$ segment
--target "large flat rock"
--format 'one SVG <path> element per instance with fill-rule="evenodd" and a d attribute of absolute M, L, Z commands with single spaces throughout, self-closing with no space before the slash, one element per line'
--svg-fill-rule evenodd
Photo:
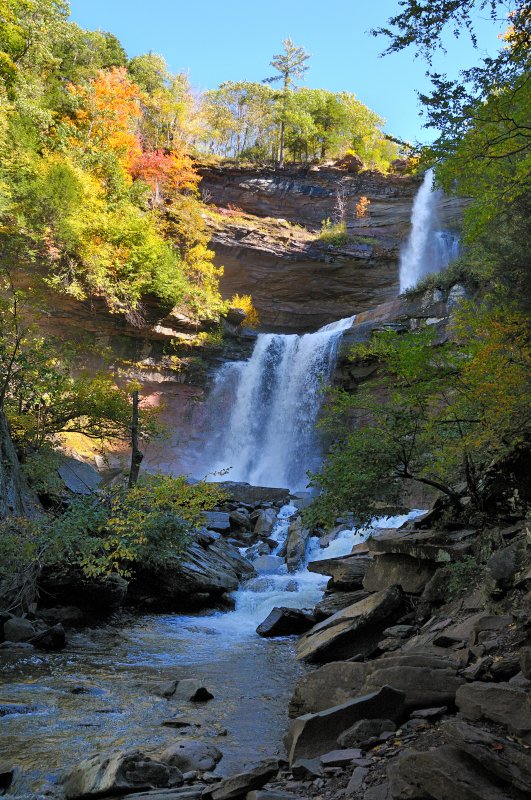
<path fill-rule="evenodd" d="M 363 581 L 363 588 L 368 591 L 382 591 L 392 585 L 399 585 L 405 593 L 420 594 L 423 590 L 435 571 L 435 567 L 432 563 L 405 555 L 391 554 L 383 554 L 372 560 L 367 569 Z"/>
<path fill-rule="evenodd" d="M 393 586 L 383 592 L 376 593 L 338 612 L 318 624 L 302 637 L 297 647 L 297 659 L 315 662 L 336 660 L 351 657 L 358 654 L 367 655 L 374 649 L 382 630 L 401 613 L 402 593 L 399 587 Z"/>
<path fill-rule="evenodd" d="M 489 720 L 504 726 L 511 733 L 523 739 L 526 743 L 531 744 L 531 696 L 528 692 L 514 687 L 506 683 L 487 683 L 476 682 L 460 687 L 456 695 L 456 704 L 463 716 L 470 721 Z"/>
<path fill-rule="evenodd" d="M 476 534 L 474 530 L 451 533 L 429 530 L 420 531 L 404 529 L 392 530 L 387 529 L 378 534 L 374 535 L 367 541 L 372 552 L 387 554 L 398 554 L 408 556 L 414 559 L 426 560 L 438 563 L 447 563 L 459 560 L 472 552 Z"/>
<path fill-rule="evenodd" d="M 354 699 L 342 704 L 314 714 L 305 714 L 292 721 L 286 740 L 290 765 L 300 759 L 312 759 L 335 749 L 338 737 L 360 719 L 381 718 L 385 716 L 392 719 L 400 716 L 403 706 L 404 694 L 390 687 L 386 686 L 375 692 Z"/>
<path fill-rule="evenodd" d="M 340 590 L 358 590 L 362 588 L 363 580 L 366 573 L 372 561 L 369 557 L 356 555 L 347 555 L 347 556 L 325 559 L 308 563 L 308 570 L 319 574 L 331 576 L 333 583 L 333 588 Z"/>

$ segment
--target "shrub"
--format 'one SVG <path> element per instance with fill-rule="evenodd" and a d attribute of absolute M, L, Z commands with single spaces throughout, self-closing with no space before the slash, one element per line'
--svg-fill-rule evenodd
<path fill-rule="evenodd" d="M 243 310 L 245 313 L 244 326 L 255 329 L 260 323 L 258 312 L 254 306 L 251 295 L 243 295 L 235 294 L 229 302 L 229 307 L 236 308 Z"/>
<path fill-rule="evenodd" d="M 330 219 L 326 219 L 322 221 L 321 227 L 321 231 L 318 238 L 321 242 L 331 246 L 337 247 L 347 243 L 348 239 L 346 224 L 345 222 L 332 223 Z"/>

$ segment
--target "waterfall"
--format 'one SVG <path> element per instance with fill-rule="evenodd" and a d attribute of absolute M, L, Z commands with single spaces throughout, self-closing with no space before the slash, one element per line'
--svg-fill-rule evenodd
<path fill-rule="evenodd" d="M 459 241 L 456 235 L 448 231 L 441 230 L 438 215 L 438 210 L 443 194 L 441 190 L 433 188 L 434 172 L 430 167 L 426 173 L 413 203 L 410 235 L 401 253 L 400 262 L 400 293 L 415 286 L 423 276 L 446 268 L 459 254 Z"/>
<path fill-rule="evenodd" d="M 259 334 L 251 357 L 248 361 L 227 363 L 218 370 L 206 410 L 210 423 L 209 440 L 202 453 L 200 467 L 203 475 L 227 471 L 227 479 L 264 486 L 284 486 L 294 491 L 306 488 L 308 481 L 306 471 L 319 465 L 320 457 L 315 428 L 322 400 L 322 388 L 330 379 L 342 333 L 352 325 L 354 316 L 325 326 L 314 333 L 301 335 Z"/>

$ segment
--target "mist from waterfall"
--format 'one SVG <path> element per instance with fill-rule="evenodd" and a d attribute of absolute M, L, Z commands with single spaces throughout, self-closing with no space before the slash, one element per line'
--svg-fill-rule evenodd
<path fill-rule="evenodd" d="M 422 277 L 430 273 L 441 271 L 459 256 L 459 240 L 455 234 L 441 229 L 438 213 L 440 203 L 444 195 L 441 189 L 433 189 L 434 171 L 430 168 L 426 172 L 413 204 L 410 235 L 401 253 L 399 275 L 401 293 L 407 289 L 415 287 Z"/>
<path fill-rule="evenodd" d="M 265 486 L 284 486 L 295 492 L 307 487 L 307 470 L 317 467 L 321 456 L 315 427 L 322 401 L 323 384 L 328 383 L 335 365 L 338 347 L 343 332 L 352 326 L 354 316 L 323 327 L 316 332 L 302 335 L 259 334 L 252 355 L 248 361 L 227 363 L 218 370 L 206 409 L 210 424 L 208 442 L 203 451 L 200 465 L 203 475 L 228 470 L 223 479 Z"/>

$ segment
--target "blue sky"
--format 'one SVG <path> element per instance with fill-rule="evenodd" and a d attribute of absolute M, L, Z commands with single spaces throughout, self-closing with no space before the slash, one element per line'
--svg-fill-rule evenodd
<path fill-rule="evenodd" d="M 409 141 L 430 141 L 434 134 L 423 129 L 416 91 L 428 91 L 429 83 L 425 77 L 426 65 L 412 50 L 380 58 L 379 54 L 384 48 L 386 40 L 369 36 L 368 29 L 384 24 L 389 16 L 398 12 L 398 0 L 330 0 L 318 3 L 313 0 L 270 0 L 260 3 L 248 0 L 71 0 L 71 18 L 83 27 L 110 31 L 119 37 L 130 57 L 150 50 L 162 54 L 173 72 L 187 71 L 194 87 L 201 90 L 215 87 L 225 80 L 246 80 L 259 81 L 271 74 L 269 65 L 272 55 L 281 51 L 283 39 L 289 36 L 313 55 L 304 85 L 336 91 L 349 90 L 387 120 L 386 131 Z M 438 55 L 432 64 L 435 70 L 456 76 L 460 68 L 472 66 L 482 54 L 495 52 L 499 46 L 498 34 L 505 26 L 496 27 L 484 13 L 476 17 L 479 49 L 475 51 L 467 37 L 447 37 L 447 54 Z"/>

